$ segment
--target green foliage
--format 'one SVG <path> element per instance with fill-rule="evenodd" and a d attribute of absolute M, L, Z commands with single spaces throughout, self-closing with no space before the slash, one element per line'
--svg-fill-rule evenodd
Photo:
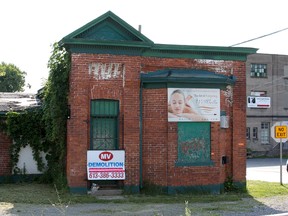
<path fill-rule="evenodd" d="M 26 110 L 21 113 L 15 112 L 8 112 L 6 121 L 7 125 L 7 129 L 6 130 L 8 135 L 13 138 L 14 143 L 11 147 L 11 159 L 12 167 L 14 167 L 14 173 L 19 175 L 20 169 L 16 167 L 18 160 L 21 147 L 25 147 L 29 144 L 33 151 L 33 156 L 35 160 L 40 171 L 44 171 L 45 165 L 40 154 L 41 151 L 47 152 L 48 148 L 45 139 L 45 133 L 42 122 L 42 116 L 43 110 L 40 108 L 35 108 Z"/>
<path fill-rule="evenodd" d="M 10 92 L 23 91 L 23 88 L 25 84 L 25 80 L 26 72 L 20 70 L 19 68 L 12 64 L 7 64 L 3 62 L 0 65 L 0 92 Z"/>
<path fill-rule="evenodd" d="M 232 176 L 228 176 L 225 182 L 224 183 L 224 191 L 227 192 L 244 192 L 247 190 L 244 188 L 238 186 L 240 185 L 237 185 L 234 181 Z"/>
<path fill-rule="evenodd" d="M 43 118 L 44 124 L 45 126 L 46 138 L 49 143 L 50 151 L 47 158 L 50 163 L 47 172 L 50 177 L 52 182 L 55 183 L 58 188 L 62 188 L 66 184 L 65 177 L 66 138 L 66 127 L 68 108 L 68 97 L 69 83 L 70 61 L 70 55 L 63 47 L 59 47 L 56 42 L 53 47 L 53 51 L 49 61 L 48 66 L 50 71 L 49 75 L 48 80 L 44 89 Z"/>

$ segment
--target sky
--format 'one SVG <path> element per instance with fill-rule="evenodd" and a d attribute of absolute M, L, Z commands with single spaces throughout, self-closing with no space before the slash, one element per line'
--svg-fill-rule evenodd
<path fill-rule="evenodd" d="M 110 10 L 137 30 L 141 24 L 141 32 L 156 44 L 169 44 L 209 46 L 229 46 L 288 28 L 287 5 L 287 0 L 185 0 L 148 0 L 142 1 L 130 0 L 25 0 L 0 0 L 0 62 L 15 64 L 22 71 L 26 72 L 26 84 L 30 84 L 31 88 L 26 87 L 24 92 L 35 93 L 43 86 L 49 75 L 47 65 L 52 49 L 52 44 L 59 41 L 64 37 Z M 257 53 L 278 54 L 288 55 L 288 29 L 287 30 L 256 40 L 236 46 L 258 48 Z"/>

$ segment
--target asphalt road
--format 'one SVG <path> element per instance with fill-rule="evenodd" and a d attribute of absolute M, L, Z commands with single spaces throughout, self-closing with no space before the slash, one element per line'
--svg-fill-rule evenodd
<path fill-rule="evenodd" d="M 249 180 L 258 180 L 270 182 L 281 182 L 281 171 L 280 173 L 281 167 L 280 158 L 267 158 L 263 159 L 247 159 L 247 164 L 246 179 Z M 286 159 L 282 159 L 282 184 L 288 184 L 288 174 L 286 170 Z"/>

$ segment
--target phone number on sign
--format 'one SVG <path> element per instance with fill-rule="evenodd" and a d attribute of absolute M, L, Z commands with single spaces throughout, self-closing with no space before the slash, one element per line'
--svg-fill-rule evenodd
<path fill-rule="evenodd" d="M 104 179 L 102 178 L 109 179 L 113 178 L 118 179 L 123 179 L 125 177 L 125 173 L 123 172 L 89 172 L 89 179 Z"/>

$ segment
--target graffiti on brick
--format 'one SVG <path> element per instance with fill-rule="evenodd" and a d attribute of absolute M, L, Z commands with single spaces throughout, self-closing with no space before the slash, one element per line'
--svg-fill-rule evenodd
<path fill-rule="evenodd" d="M 180 161 L 190 161 L 188 162 L 197 161 L 206 161 L 208 156 L 209 159 L 210 150 L 206 150 L 208 149 L 206 148 L 210 146 L 205 145 L 205 139 L 201 138 L 196 138 L 189 140 L 179 143 L 180 157 Z"/>

